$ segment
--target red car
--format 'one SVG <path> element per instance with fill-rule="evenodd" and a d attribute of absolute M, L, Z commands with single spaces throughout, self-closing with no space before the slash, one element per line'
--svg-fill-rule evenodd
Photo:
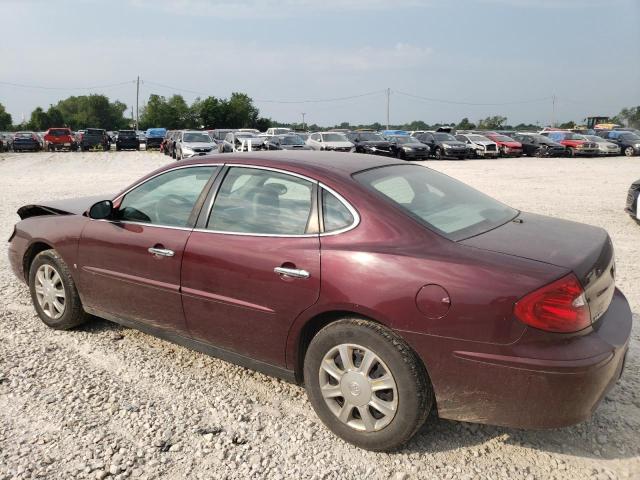
<path fill-rule="evenodd" d="M 71 151 L 76 151 L 78 147 L 77 141 L 72 131 L 68 128 L 50 128 L 45 132 L 44 139 L 44 146 L 45 150 L 52 151 L 67 149 Z"/>
<path fill-rule="evenodd" d="M 600 228 L 517 211 L 445 175 L 417 165 L 378 156 L 317 152 L 278 151 L 195 158 L 158 169 L 109 199 L 88 198 L 23 206 L 9 244 L 9 258 L 16 275 L 28 284 L 37 314 L 50 327 L 68 330 L 96 315 L 227 360 L 304 384 L 313 407 L 324 423 L 342 439 L 369 450 L 389 450 L 401 446 L 416 433 L 432 409 L 443 418 L 527 428 L 563 427 L 587 419 L 622 373 L 632 323 L 629 303 L 615 285 L 614 251 L 608 234 Z"/>
<path fill-rule="evenodd" d="M 540 134 L 546 136 L 552 140 L 565 146 L 568 156 L 574 156 L 578 155 L 589 156 L 598 156 L 600 153 L 597 143 L 590 141 L 582 135 L 566 131 L 547 131 Z"/>
<path fill-rule="evenodd" d="M 496 133 L 485 133 L 484 136 L 495 142 L 498 146 L 499 152 L 501 156 L 511 156 L 518 157 L 522 156 L 523 151 L 521 143 L 508 136 Z"/>

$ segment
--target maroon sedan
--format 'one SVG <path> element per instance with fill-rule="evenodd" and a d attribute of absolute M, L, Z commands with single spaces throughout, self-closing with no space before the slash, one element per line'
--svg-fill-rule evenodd
<path fill-rule="evenodd" d="M 517 211 L 434 170 L 377 156 L 314 152 L 265 152 L 193 159 L 156 170 L 109 200 L 82 199 L 23 206 L 10 242 L 9 256 L 16 275 L 28 283 L 36 312 L 47 325 L 61 329 L 74 328 L 94 314 L 212 355 L 304 384 L 317 414 L 334 433 L 354 444 L 374 451 L 400 447 L 417 432 L 432 408 L 443 418 L 528 428 L 562 427 L 587 419 L 622 373 L 631 327 L 631 311 L 623 294 L 615 287 L 613 246 L 607 233 L 599 228 Z"/>

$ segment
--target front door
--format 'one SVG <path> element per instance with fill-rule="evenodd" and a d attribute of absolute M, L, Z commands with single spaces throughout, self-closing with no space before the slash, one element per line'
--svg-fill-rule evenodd
<path fill-rule="evenodd" d="M 209 217 L 190 236 L 184 253 L 182 273 L 183 304 L 188 327 L 193 337 L 222 348 L 275 365 L 284 365 L 285 344 L 289 327 L 299 314 L 318 300 L 320 288 L 320 248 L 317 230 L 316 183 L 307 179 L 274 170 L 238 166 L 229 168 L 217 192 Z"/>
<path fill-rule="evenodd" d="M 93 220 L 88 222 L 82 233 L 79 249 L 80 282 L 84 305 L 90 309 L 122 318 L 141 322 L 157 328 L 180 332 L 186 331 L 180 295 L 180 269 L 185 246 L 191 232 L 194 220 L 194 207 L 217 166 L 195 166 L 174 169 L 154 177 L 137 186 L 114 202 L 117 207 L 113 220 Z"/>

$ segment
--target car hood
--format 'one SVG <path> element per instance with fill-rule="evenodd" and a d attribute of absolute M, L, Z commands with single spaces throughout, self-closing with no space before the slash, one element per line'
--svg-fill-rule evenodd
<path fill-rule="evenodd" d="M 564 149 L 564 145 L 561 144 L 550 140 L 545 142 L 540 141 L 539 143 L 542 147 L 542 145 L 549 147 L 557 148 L 561 148 Z"/>
<path fill-rule="evenodd" d="M 390 144 L 388 141 L 361 141 L 357 144 L 366 147 L 373 147 L 388 148 Z"/>
<path fill-rule="evenodd" d="M 24 219 L 36 216 L 49 215 L 81 215 L 88 210 L 91 206 L 99 201 L 114 198 L 111 193 L 106 195 L 90 196 L 70 199 L 47 201 L 36 204 L 30 204 L 20 207 L 17 212 L 21 219 Z"/>
<path fill-rule="evenodd" d="M 322 145 L 332 147 L 336 147 L 340 148 L 347 147 L 353 147 L 354 145 L 353 143 L 346 141 L 341 141 L 339 142 L 322 142 Z"/>
<path fill-rule="evenodd" d="M 183 147 L 194 148 L 212 148 L 216 145 L 212 142 L 183 142 L 182 145 Z"/>
<path fill-rule="evenodd" d="M 444 142 L 439 142 L 444 145 L 448 145 L 454 147 L 466 147 L 466 144 L 462 142 L 458 141 L 442 141 Z"/>

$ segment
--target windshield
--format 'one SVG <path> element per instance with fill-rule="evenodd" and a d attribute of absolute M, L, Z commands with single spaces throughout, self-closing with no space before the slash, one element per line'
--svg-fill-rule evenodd
<path fill-rule="evenodd" d="M 87 129 L 86 132 L 87 134 L 92 135 L 102 135 L 104 134 L 104 130 L 100 129 Z"/>
<path fill-rule="evenodd" d="M 322 134 L 323 141 L 326 142 L 346 142 L 348 141 L 347 137 L 343 134 L 339 133 L 325 133 L 327 134 Z"/>
<path fill-rule="evenodd" d="M 287 128 L 274 128 L 274 134 L 278 135 L 281 134 L 285 134 L 291 132 L 291 129 Z"/>
<path fill-rule="evenodd" d="M 360 133 L 357 137 L 362 141 L 383 141 L 384 139 L 381 135 L 374 133 Z"/>
<path fill-rule="evenodd" d="M 355 174 L 354 178 L 362 184 L 380 194 L 387 200 L 424 225 L 450 239 L 456 241 L 486 232 L 511 220 L 518 215 L 517 211 L 454 179 L 428 168 L 412 165 L 394 165 L 374 169 Z"/>
<path fill-rule="evenodd" d="M 451 134 L 445 133 L 435 133 L 434 135 L 437 140 L 442 141 L 456 141 L 455 136 L 454 138 Z"/>
<path fill-rule="evenodd" d="M 605 142 L 607 141 L 602 138 L 595 135 L 587 135 L 584 137 L 591 141 L 599 143 L 607 143 Z"/>
<path fill-rule="evenodd" d="M 279 140 L 281 144 L 286 145 L 303 145 L 305 144 L 303 140 L 297 135 L 287 135 L 285 136 L 279 137 Z"/>
<path fill-rule="evenodd" d="M 392 139 L 393 140 L 399 144 L 403 144 L 420 143 L 417 140 L 412 137 L 408 136 L 394 136 L 396 137 L 391 137 Z"/>
<path fill-rule="evenodd" d="M 184 133 L 183 138 L 183 142 L 199 142 L 210 143 L 211 139 L 208 134 L 200 132 L 187 132 L 189 133 Z"/>
<path fill-rule="evenodd" d="M 17 138 L 33 138 L 31 137 L 35 134 L 28 132 L 19 132 L 15 134 L 16 139 Z"/>
<path fill-rule="evenodd" d="M 640 141 L 640 136 L 637 135 L 633 133 L 624 133 L 626 134 L 622 134 L 618 137 L 626 141 Z"/>
<path fill-rule="evenodd" d="M 479 135 L 468 135 L 467 138 L 472 141 L 476 142 L 483 141 L 490 141 L 489 139 L 483 136 Z"/>
<path fill-rule="evenodd" d="M 123 130 L 118 132 L 118 136 L 121 137 L 134 137 L 136 136 L 136 132 L 132 130 Z"/>

